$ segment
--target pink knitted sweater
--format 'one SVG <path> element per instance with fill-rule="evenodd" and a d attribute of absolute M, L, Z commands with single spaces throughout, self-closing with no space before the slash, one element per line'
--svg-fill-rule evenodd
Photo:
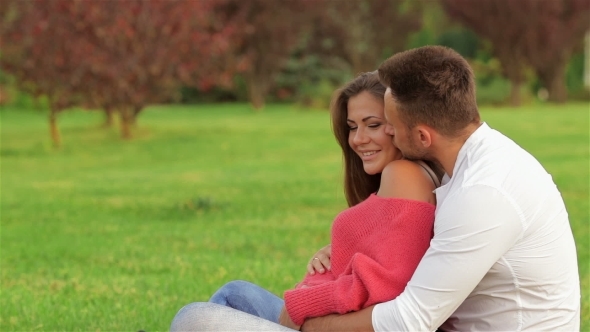
<path fill-rule="evenodd" d="M 341 314 L 352 311 L 357 311 L 368 306 L 393 299 L 403 291 L 428 247 L 433 234 L 433 227 L 435 206 L 425 202 L 396 198 L 385 198 L 372 194 L 369 198 L 353 207 L 347 209 L 337 216 L 332 227 L 332 239 L 331 270 L 323 274 L 308 275 L 295 289 L 286 291 L 284 295 L 286 309 L 294 323 L 300 325 L 308 318 L 322 316 L 333 313 Z"/>

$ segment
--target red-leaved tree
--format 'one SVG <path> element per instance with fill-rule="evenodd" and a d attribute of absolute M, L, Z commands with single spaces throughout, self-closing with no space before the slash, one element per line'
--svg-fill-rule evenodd
<path fill-rule="evenodd" d="M 576 45 L 581 43 L 585 32 L 589 28 L 590 8 L 590 0 L 555 0 L 550 1 L 528 0 L 480 0 L 476 2 L 469 0 L 442 0 L 443 6 L 451 17 L 461 22 L 483 37 L 489 39 L 493 45 L 493 53 L 501 62 L 505 76 L 512 82 L 511 102 L 514 106 L 520 103 L 520 87 L 524 81 L 524 66 L 530 65 L 549 92 L 549 100 L 562 103 L 568 98 L 565 82 L 565 69 Z"/>
<path fill-rule="evenodd" d="M 294 48 L 309 30 L 308 10 L 311 4 L 308 0 L 269 1 L 265 0 L 226 0 L 220 11 L 224 21 L 240 28 L 234 30 L 230 39 L 232 46 L 230 54 L 226 54 L 225 60 L 229 63 L 230 67 L 242 73 L 247 87 L 249 100 L 255 110 L 263 108 L 270 89 L 275 81 L 276 77 L 287 61 Z"/>
<path fill-rule="evenodd" d="M 521 100 L 520 91 L 525 79 L 525 69 L 526 65 L 523 48 L 526 36 L 523 32 L 525 25 L 526 14 L 522 12 L 522 1 L 498 0 L 483 0 L 475 2 L 468 0 L 442 0 L 443 7 L 451 18 L 460 22 L 484 38 L 488 39 L 492 43 L 494 56 L 498 58 L 502 66 L 504 76 L 510 80 L 511 86 L 510 103 L 515 106 L 520 105 Z"/>
<path fill-rule="evenodd" d="M 223 58 L 229 46 L 228 39 L 235 29 L 234 25 L 218 22 L 216 12 L 219 1 L 167 1 L 163 0 L 87 1 L 54 0 L 50 1 L 28 1 L 8 0 L 0 13 L 3 19 L 0 32 L 2 51 L 1 65 L 9 73 L 13 74 L 22 87 L 35 94 L 47 94 L 51 105 L 50 120 L 54 142 L 59 145 L 59 136 L 55 122 L 55 114 L 68 107 L 84 102 L 110 111 L 114 110 L 120 114 L 122 138 L 131 138 L 131 128 L 137 116 L 147 104 L 169 100 L 176 94 L 180 85 L 208 86 L 212 80 L 222 82 L 229 80 L 231 67 L 223 65 Z"/>
<path fill-rule="evenodd" d="M 590 0 L 570 0 L 548 1 L 520 0 L 519 3 L 526 16 L 527 28 L 522 32 L 525 36 L 523 48 L 524 55 L 542 83 L 549 93 L 549 100 L 555 102 L 565 102 L 567 98 L 567 89 L 565 79 L 566 67 L 576 48 L 582 44 L 586 31 L 590 30 Z"/>
<path fill-rule="evenodd" d="M 70 31 L 59 24 L 59 16 L 53 11 L 57 2 L 49 2 L 46 6 L 39 1 L 9 1 L 0 7 L 0 14 L 2 19 L 0 44 L 2 51 L 1 65 L 2 69 L 16 77 L 18 86 L 25 91 L 36 97 L 43 95 L 48 96 L 50 110 L 49 114 L 50 134 L 55 146 L 60 146 L 61 139 L 57 124 L 57 114 L 64 109 L 72 106 L 75 102 L 74 90 L 77 88 L 72 69 L 77 66 L 80 59 L 75 53 L 70 52 L 67 44 L 58 42 L 49 36 L 47 32 L 51 29 L 51 35 L 66 39 L 70 38 Z"/>

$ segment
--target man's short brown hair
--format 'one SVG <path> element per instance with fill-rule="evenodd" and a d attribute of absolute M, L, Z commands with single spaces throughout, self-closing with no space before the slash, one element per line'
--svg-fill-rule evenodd
<path fill-rule="evenodd" d="M 444 135 L 452 137 L 459 135 L 466 126 L 471 123 L 479 123 L 480 118 L 476 102 L 474 76 L 471 68 L 465 59 L 452 49 L 440 46 L 426 46 L 398 53 L 384 61 L 378 69 L 380 82 L 390 88 L 401 119 L 411 129 L 418 124 L 425 124 L 435 129 Z"/>

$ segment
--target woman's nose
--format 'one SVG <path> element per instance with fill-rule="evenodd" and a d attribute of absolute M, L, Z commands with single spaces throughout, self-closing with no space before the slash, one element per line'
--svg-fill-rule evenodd
<path fill-rule="evenodd" d="M 368 134 L 367 136 L 364 131 L 359 128 L 356 132 L 353 138 L 353 142 L 357 145 L 360 145 L 368 142 L 369 140 Z"/>

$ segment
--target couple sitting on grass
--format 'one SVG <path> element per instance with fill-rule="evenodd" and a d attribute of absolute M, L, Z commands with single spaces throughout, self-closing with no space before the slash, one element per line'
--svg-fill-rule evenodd
<path fill-rule="evenodd" d="M 243 281 L 230 282 L 217 291 L 208 303 L 192 303 L 182 308 L 172 320 L 171 331 L 241 331 L 293 331 L 435 331 L 488 330 L 493 331 L 550 330 L 580 330 L 580 293 L 575 244 L 562 197 L 549 175 L 536 159 L 508 138 L 481 122 L 476 102 L 473 72 L 465 59 L 451 49 L 437 46 L 428 46 L 399 53 L 386 60 L 376 72 L 362 74 L 339 91 L 332 106 L 333 131 L 344 153 L 346 198 L 350 207 L 337 216 L 332 226 L 331 245 L 320 250 L 309 263 L 307 276 L 296 287 L 284 293 L 284 300 L 256 285 Z"/>

